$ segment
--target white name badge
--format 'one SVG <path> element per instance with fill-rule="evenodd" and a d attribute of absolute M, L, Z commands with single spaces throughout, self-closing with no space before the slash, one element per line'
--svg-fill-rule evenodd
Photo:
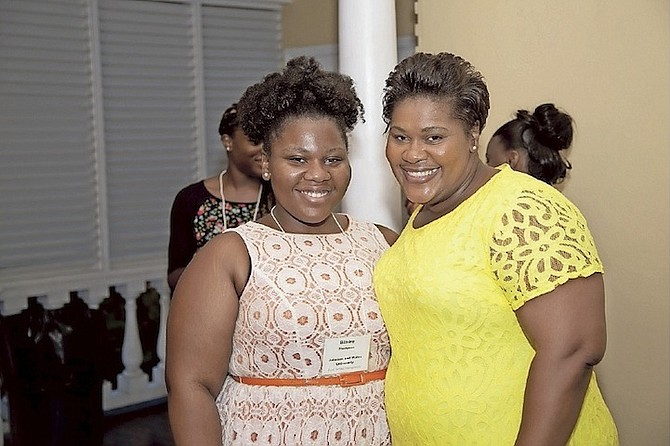
<path fill-rule="evenodd" d="M 364 371 L 368 369 L 368 362 L 371 336 L 367 335 L 338 338 L 329 338 L 325 340 L 323 356 L 322 374 L 327 375 L 348 372 Z"/>

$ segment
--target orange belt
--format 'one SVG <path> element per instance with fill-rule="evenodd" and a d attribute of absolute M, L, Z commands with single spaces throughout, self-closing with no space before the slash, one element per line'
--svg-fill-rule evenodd
<path fill-rule="evenodd" d="M 230 375 L 234 380 L 240 383 L 251 385 L 268 386 L 319 386 L 338 385 L 342 387 L 347 387 L 360 385 L 371 381 L 384 379 L 386 374 L 386 369 L 370 372 L 357 372 L 340 375 L 307 379 L 292 379 L 270 378 L 242 377 Z"/>

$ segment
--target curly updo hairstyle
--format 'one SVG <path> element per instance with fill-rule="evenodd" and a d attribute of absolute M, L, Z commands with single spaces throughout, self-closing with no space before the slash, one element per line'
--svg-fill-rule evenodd
<path fill-rule="evenodd" d="M 553 103 L 546 103 L 537 106 L 532 114 L 526 110 L 517 110 L 515 119 L 509 121 L 499 128 L 491 137 L 498 136 L 507 150 L 516 149 L 524 149 L 528 154 L 528 166 L 529 174 L 551 185 L 559 183 L 565 179 L 568 170 L 573 166 L 558 153 L 570 147 L 573 139 L 573 121 L 570 115 L 557 109 Z"/>
<path fill-rule="evenodd" d="M 247 88 L 240 100 L 238 106 L 241 127 L 250 140 L 263 143 L 263 149 L 268 155 L 271 151 L 272 142 L 280 132 L 287 121 L 299 117 L 326 117 L 334 120 L 341 132 L 344 140 L 348 147 L 347 134 L 352 130 L 359 120 L 363 120 L 364 108 L 355 91 L 353 81 L 350 77 L 342 74 L 322 70 L 318 62 L 312 57 L 301 56 L 290 60 L 282 71 L 269 74 L 260 82 Z"/>
<path fill-rule="evenodd" d="M 464 122 L 467 131 L 478 124 L 480 132 L 484 127 L 487 119 L 490 106 L 489 92 L 483 77 L 470 63 L 461 57 L 450 53 L 442 52 L 437 54 L 425 53 L 417 53 L 401 61 L 388 76 L 384 90 L 382 115 L 385 123 L 389 125 L 396 104 L 407 98 L 420 97 L 441 100 L 445 99 L 451 102 L 453 117 Z"/>

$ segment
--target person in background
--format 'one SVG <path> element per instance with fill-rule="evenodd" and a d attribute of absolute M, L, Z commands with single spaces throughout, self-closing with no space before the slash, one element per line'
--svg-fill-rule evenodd
<path fill-rule="evenodd" d="M 200 181 L 184 188 L 177 194 L 172 205 L 170 221 L 170 235 L 168 253 L 168 283 L 173 291 L 177 282 L 196 251 L 215 236 L 225 230 L 259 218 L 268 213 L 273 200 L 269 185 L 261 180 L 261 144 L 253 144 L 239 127 L 237 104 L 232 104 L 223 114 L 218 130 L 228 158 L 228 168 L 217 175 Z"/>
<path fill-rule="evenodd" d="M 489 111 L 489 94 L 482 75 L 465 59 L 449 53 L 418 53 L 400 62 L 386 80 L 383 99 L 383 117 L 387 125 L 386 157 L 407 198 L 419 205 L 398 238 L 377 263 L 374 273 L 374 286 L 391 341 L 392 353 L 386 380 L 387 413 L 394 446 L 451 445 L 491 445 L 542 446 L 563 445 L 602 446 L 619 444 L 616 426 L 597 385 L 594 369 L 604 355 L 606 343 L 605 302 L 602 265 L 586 221 L 578 209 L 556 189 L 505 164 L 497 168 L 485 165 L 478 155 L 480 136 Z"/>
<path fill-rule="evenodd" d="M 532 114 L 526 110 L 518 110 L 515 118 L 509 121 L 496 130 L 488 144 L 486 152 L 486 159 L 488 164 L 493 167 L 506 163 L 510 165 L 512 169 L 526 173 L 551 185 L 557 184 L 563 181 L 572 165 L 559 153 L 571 146 L 573 138 L 573 121 L 570 115 L 557 109 L 553 103 L 546 103 L 537 106 Z"/>
<path fill-rule="evenodd" d="M 271 181 L 276 203 L 267 216 L 218 235 L 196 254 L 176 288 L 168 317 L 166 367 L 170 424 L 177 445 L 391 445 L 384 405 L 384 379 L 390 355 L 390 343 L 372 287 L 372 272 L 375 263 L 398 235 L 391 230 L 335 213 L 351 180 L 347 136 L 364 114 L 350 77 L 322 70 L 313 58 L 302 57 L 290 60 L 283 71 L 267 75 L 262 82 L 248 88 L 239 102 L 241 125 L 250 139 L 263 142 L 262 177 Z"/>

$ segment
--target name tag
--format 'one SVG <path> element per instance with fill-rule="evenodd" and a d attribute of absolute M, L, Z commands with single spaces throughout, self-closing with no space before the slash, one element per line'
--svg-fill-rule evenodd
<path fill-rule="evenodd" d="M 322 374 L 327 375 L 348 372 L 366 371 L 368 368 L 368 363 L 370 343 L 371 338 L 369 334 L 360 336 L 337 338 L 330 338 L 325 340 L 323 356 Z"/>

